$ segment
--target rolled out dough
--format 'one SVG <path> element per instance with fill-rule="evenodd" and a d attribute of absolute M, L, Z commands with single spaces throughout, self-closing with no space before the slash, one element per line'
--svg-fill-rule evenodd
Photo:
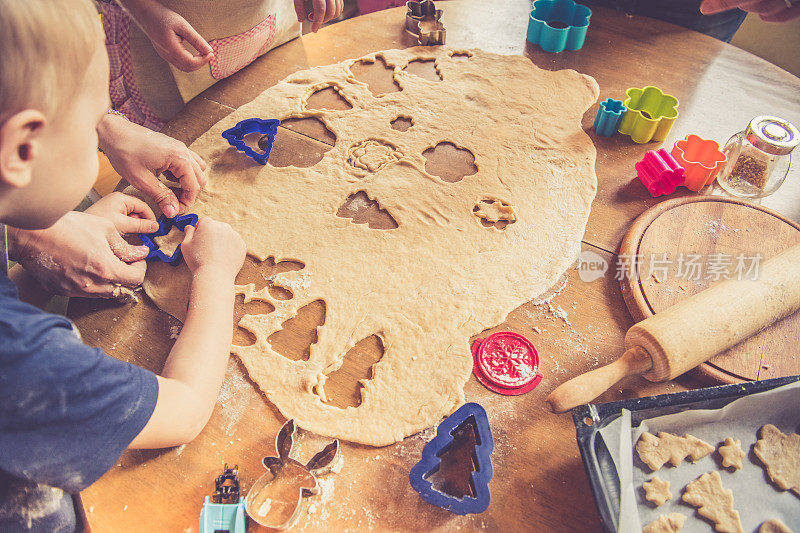
<path fill-rule="evenodd" d="M 503 321 L 509 311 L 547 291 L 575 261 L 596 189 L 594 145 L 580 127 L 583 114 L 596 100 L 599 92 L 595 79 L 571 70 L 552 72 L 540 69 L 524 57 L 495 55 L 478 50 L 456 51 L 443 46 L 379 52 L 359 59 L 369 63 L 382 55 L 402 90 L 376 96 L 348 70 L 358 59 L 294 73 L 216 124 L 190 147 L 207 160 L 209 184 L 199 197 L 196 212 L 229 222 L 244 238 L 250 254 L 258 259 L 293 260 L 305 264 L 303 269 L 282 274 L 282 285 L 291 287 L 294 297 L 284 301 L 271 298 L 266 288 L 256 292 L 253 285 L 236 287 L 248 299 L 268 300 L 276 310 L 266 315 L 245 315 L 239 323 L 258 338 L 253 346 L 232 348 L 259 387 L 284 415 L 312 432 L 376 446 L 391 444 L 434 424 L 465 401 L 463 389 L 472 369 L 468 338 Z M 335 147 L 310 168 L 261 166 L 234 150 L 221 137 L 222 131 L 250 117 L 274 118 L 317 117 L 336 135 Z M 363 385 L 361 405 L 342 409 L 324 403 L 325 377 L 341 366 L 344 354 L 359 341 L 376 333 L 382 340 L 385 353 Z M 317 299 L 325 300 L 326 316 L 308 360 L 291 360 L 273 350 L 267 339 L 303 306 Z M 180 319 L 185 315 L 188 273 L 185 267 L 174 269 L 156 263 L 149 269 L 145 288 L 158 305 Z M 472 152 L 477 171 L 451 183 L 427 172 L 424 151 L 444 142 Z M 336 214 L 349 197 L 362 190 L 397 221 L 397 229 L 375 229 Z M 306 101 L 314 92 L 332 86 L 353 105 L 349 110 L 306 109 Z M 483 226 L 474 209 L 486 211 L 490 206 L 500 206 L 516 220 L 502 229 Z M 443 81 L 428 81 L 404 69 L 414 59 L 433 60 Z M 412 118 L 413 126 L 401 133 L 389 124 L 399 116 Z"/>

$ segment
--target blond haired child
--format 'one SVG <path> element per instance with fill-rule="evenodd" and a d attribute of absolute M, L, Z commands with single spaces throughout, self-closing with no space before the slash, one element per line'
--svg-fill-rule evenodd
<path fill-rule="evenodd" d="M 244 242 L 228 225 L 203 217 L 195 229 L 188 229 L 181 249 L 192 276 L 188 316 L 159 376 L 84 345 L 68 319 L 43 312 L 19 300 L 14 284 L 0 272 L 0 532 L 28 531 L 73 532 L 77 525 L 70 495 L 84 489 L 111 467 L 126 448 L 154 448 L 177 445 L 190 441 L 202 430 L 212 411 L 225 370 L 231 341 L 234 279 L 245 257 Z M 0 223 L 34 232 L 57 223 L 89 191 L 97 172 L 97 128 L 108 108 L 108 65 L 99 18 L 91 0 L 1 0 L 0 5 L 0 142 Z M 139 201 L 118 195 L 98 203 L 88 216 L 108 219 L 116 228 L 151 225 L 153 213 Z"/>

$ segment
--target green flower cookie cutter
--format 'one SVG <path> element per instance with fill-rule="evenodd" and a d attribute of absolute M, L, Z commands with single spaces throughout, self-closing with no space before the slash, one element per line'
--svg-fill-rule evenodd
<path fill-rule="evenodd" d="M 658 87 L 648 86 L 643 88 L 631 88 L 626 91 L 626 98 L 623 103 L 627 111 L 620 123 L 618 130 L 621 134 L 629 135 L 635 143 L 663 142 L 678 116 L 677 108 L 680 103 L 676 97 L 664 93 Z"/>

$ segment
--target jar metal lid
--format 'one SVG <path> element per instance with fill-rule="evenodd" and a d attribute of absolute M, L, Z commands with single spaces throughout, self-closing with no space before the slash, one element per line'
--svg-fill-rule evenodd
<path fill-rule="evenodd" d="M 779 117 L 764 115 L 756 117 L 750 121 L 745 133 L 748 140 L 752 145 L 767 153 L 775 155 L 782 155 L 789 154 L 800 142 L 800 132 L 793 124 L 786 120 Z"/>

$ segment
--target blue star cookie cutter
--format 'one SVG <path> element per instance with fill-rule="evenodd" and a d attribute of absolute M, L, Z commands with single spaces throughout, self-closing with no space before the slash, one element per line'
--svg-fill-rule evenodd
<path fill-rule="evenodd" d="M 409 475 L 410 484 L 420 495 L 427 502 L 459 515 L 481 513 L 487 509 L 490 503 L 489 483 L 493 476 L 493 469 L 490 457 L 494 447 L 494 442 L 486 413 L 482 406 L 476 403 L 466 403 L 446 419 L 438 426 L 436 437 L 423 447 L 421 460 L 413 466 Z M 471 424 L 475 431 L 476 442 L 473 457 L 474 470 L 471 475 L 470 482 L 474 496 L 465 495 L 462 499 L 435 489 L 432 482 L 427 479 L 440 468 L 443 456 L 454 441 L 454 433 L 466 424 Z"/>
<path fill-rule="evenodd" d="M 167 235 L 173 227 L 177 228 L 183 232 L 188 225 L 196 226 L 198 221 L 198 217 L 195 213 L 194 214 L 180 215 L 174 218 L 168 218 L 163 215 L 158 218 L 159 229 L 154 233 L 138 235 L 142 244 L 150 250 L 146 258 L 147 260 L 156 259 L 176 267 L 180 262 L 182 258 L 182 253 L 179 244 L 173 254 L 170 257 L 160 250 L 158 245 L 154 242 L 154 238 Z"/>
<path fill-rule="evenodd" d="M 593 125 L 593 128 L 598 135 L 609 137 L 613 136 L 617 131 L 620 122 L 627 111 L 626 107 L 622 101 L 608 98 L 601 102 Z"/>
<path fill-rule="evenodd" d="M 268 161 L 280 120 L 274 119 L 267 119 L 251 118 L 240 121 L 233 127 L 226 130 L 222 133 L 222 137 L 227 140 L 229 144 L 249 157 L 261 165 L 265 165 Z M 252 133 L 259 133 L 267 137 L 267 142 L 263 143 L 259 140 L 259 147 L 263 149 L 264 153 L 259 153 L 248 146 L 244 141 L 244 137 Z"/>
<path fill-rule="evenodd" d="M 592 11 L 587 7 L 570 0 L 537 0 L 533 5 L 533 9 L 530 14 L 526 39 L 533 44 L 537 44 L 546 52 L 556 53 L 566 50 L 574 51 L 580 49 L 583 45 L 590 22 Z"/>

